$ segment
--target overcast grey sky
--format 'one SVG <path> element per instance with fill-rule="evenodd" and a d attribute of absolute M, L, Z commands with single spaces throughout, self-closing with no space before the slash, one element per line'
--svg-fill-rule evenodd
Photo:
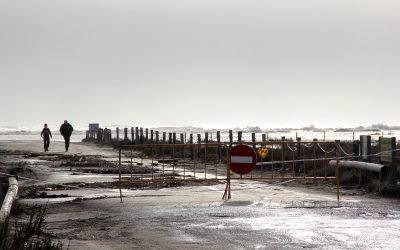
<path fill-rule="evenodd" d="M 342 0 L 272 0 L 203 0 L 199 1 L 185 0 L 28 0 L 10 1 L 0 0 L 0 125 L 38 125 L 46 122 L 59 125 L 65 118 L 78 125 L 85 125 L 90 122 L 106 124 L 155 125 L 209 125 L 278 127 L 314 125 L 320 127 L 336 127 L 381 123 L 400 125 L 398 106 L 400 71 L 400 1 Z"/>

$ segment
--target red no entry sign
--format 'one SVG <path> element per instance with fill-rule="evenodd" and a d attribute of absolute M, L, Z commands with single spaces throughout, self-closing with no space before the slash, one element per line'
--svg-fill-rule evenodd
<path fill-rule="evenodd" d="M 232 148 L 231 148 L 230 152 L 231 162 L 230 167 L 233 172 L 237 174 L 243 175 L 251 172 L 255 166 L 256 164 L 256 154 L 254 150 L 250 147 L 246 145 L 237 145 Z"/>

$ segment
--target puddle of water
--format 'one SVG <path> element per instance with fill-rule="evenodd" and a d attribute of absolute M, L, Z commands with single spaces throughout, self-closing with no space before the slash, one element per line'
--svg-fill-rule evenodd
<path fill-rule="evenodd" d="M 181 231 L 177 231 L 176 234 L 179 236 L 174 239 L 176 239 L 180 241 L 188 243 L 192 243 L 192 244 L 194 243 L 199 244 L 203 241 L 199 239 L 194 237 L 191 235 L 189 235 Z"/>
<path fill-rule="evenodd" d="M 118 176 L 91 174 L 79 174 L 75 175 L 70 172 L 67 172 L 63 173 L 57 173 L 56 175 L 50 176 L 46 182 L 48 183 L 61 184 L 59 183 L 84 182 L 92 183 L 97 182 L 112 182 L 116 180 Z"/>
<path fill-rule="evenodd" d="M 54 203 L 58 203 L 69 202 L 74 200 L 78 197 L 61 197 L 59 198 L 45 198 L 27 199 L 23 199 L 21 200 L 25 203 L 32 204 L 41 204 Z"/>
<path fill-rule="evenodd" d="M 338 219 L 337 216 L 311 214 L 307 214 L 300 210 L 289 214 L 274 210 L 277 212 L 267 217 L 249 218 L 222 218 L 219 222 L 223 221 L 227 224 L 237 227 L 249 226 L 253 230 L 264 230 L 273 231 L 285 238 L 289 237 L 291 241 L 308 242 L 306 243 L 330 246 L 328 249 L 333 249 L 344 245 L 350 248 L 370 248 L 371 244 L 377 249 L 385 248 L 386 249 L 394 249 L 384 247 L 389 241 L 392 246 L 395 246 L 394 239 L 398 244 L 400 235 L 400 221 L 393 219 L 382 220 L 381 218 L 368 218 Z M 374 216 L 374 213 L 365 213 L 369 216 Z"/>
<path fill-rule="evenodd" d="M 395 218 L 399 217 L 395 215 L 387 212 L 363 212 L 359 214 L 360 217 L 369 218 L 383 218 L 381 219 L 388 218 Z"/>
<path fill-rule="evenodd" d="M 31 165 L 36 165 L 43 164 L 41 165 L 45 164 L 49 164 L 49 161 L 40 159 L 28 158 L 24 159 L 23 158 L 23 162 L 25 162 Z"/>
<path fill-rule="evenodd" d="M 248 206 L 253 204 L 255 202 L 249 201 L 226 201 L 222 204 L 225 206 Z"/>

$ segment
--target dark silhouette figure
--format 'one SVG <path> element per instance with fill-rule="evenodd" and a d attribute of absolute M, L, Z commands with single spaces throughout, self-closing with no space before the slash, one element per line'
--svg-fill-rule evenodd
<path fill-rule="evenodd" d="M 73 129 L 72 125 L 67 122 L 67 120 L 66 119 L 62 125 L 61 124 L 60 131 L 61 135 L 64 137 L 65 145 L 66 152 L 68 152 L 70 142 L 70 138 L 73 131 Z"/>
<path fill-rule="evenodd" d="M 44 128 L 43 128 L 41 133 L 41 137 L 43 137 L 44 143 L 44 150 L 45 152 L 49 151 L 50 140 L 50 136 L 52 139 L 52 135 L 50 130 L 47 126 L 47 124 L 44 124 Z"/>

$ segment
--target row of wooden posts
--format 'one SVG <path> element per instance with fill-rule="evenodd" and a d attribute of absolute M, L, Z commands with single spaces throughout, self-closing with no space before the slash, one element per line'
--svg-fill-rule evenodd
<path fill-rule="evenodd" d="M 124 128 L 122 131 L 117 127 L 115 131 L 115 136 L 113 137 L 111 130 L 106 128 L 100 128 L 95 131 L 86 131 L 86 139 L 89 140 L 96 141 L 107 144 L 113 141 L 126 141 L 135 144 L 168 144 L 187 143 L 194 144 L 194 136 L 191 132 L 188 139 L 186 138 L 187 134 L 185 133 L 180 133 L 178 138 L 178 133 L 168 132 L 170 133 L 164 132 L 160 133 L 159 131 L 149 130 L 148 128 L 130 127 L 130 134 L 128 128 Z M 237 141 L 234 142 L 233 131 L 229 130 L 229 137 L 228 141 L 221 140 L 221 132 L 216 130 L 216 138 L 212 139 L 212 133 L 206 132 L 204 133 L 204 137 L 202 138 L 201 134 L 197 134 L 197 143 L 226 143 L 232 144 L 235 142 L 239 143 L 244 142 L 243 137 L 243 131 L 237 131 Z M 269 140 L 267 132 L 262 135 L 262 142 L 266 142 Z M 251 142 L 256 142 L 256 133 L 251 133 Z M 285 136 L 282 136 L 280 140 L 285 141 Z M 302 138 L 297 138 L 298 142 Z"/>

